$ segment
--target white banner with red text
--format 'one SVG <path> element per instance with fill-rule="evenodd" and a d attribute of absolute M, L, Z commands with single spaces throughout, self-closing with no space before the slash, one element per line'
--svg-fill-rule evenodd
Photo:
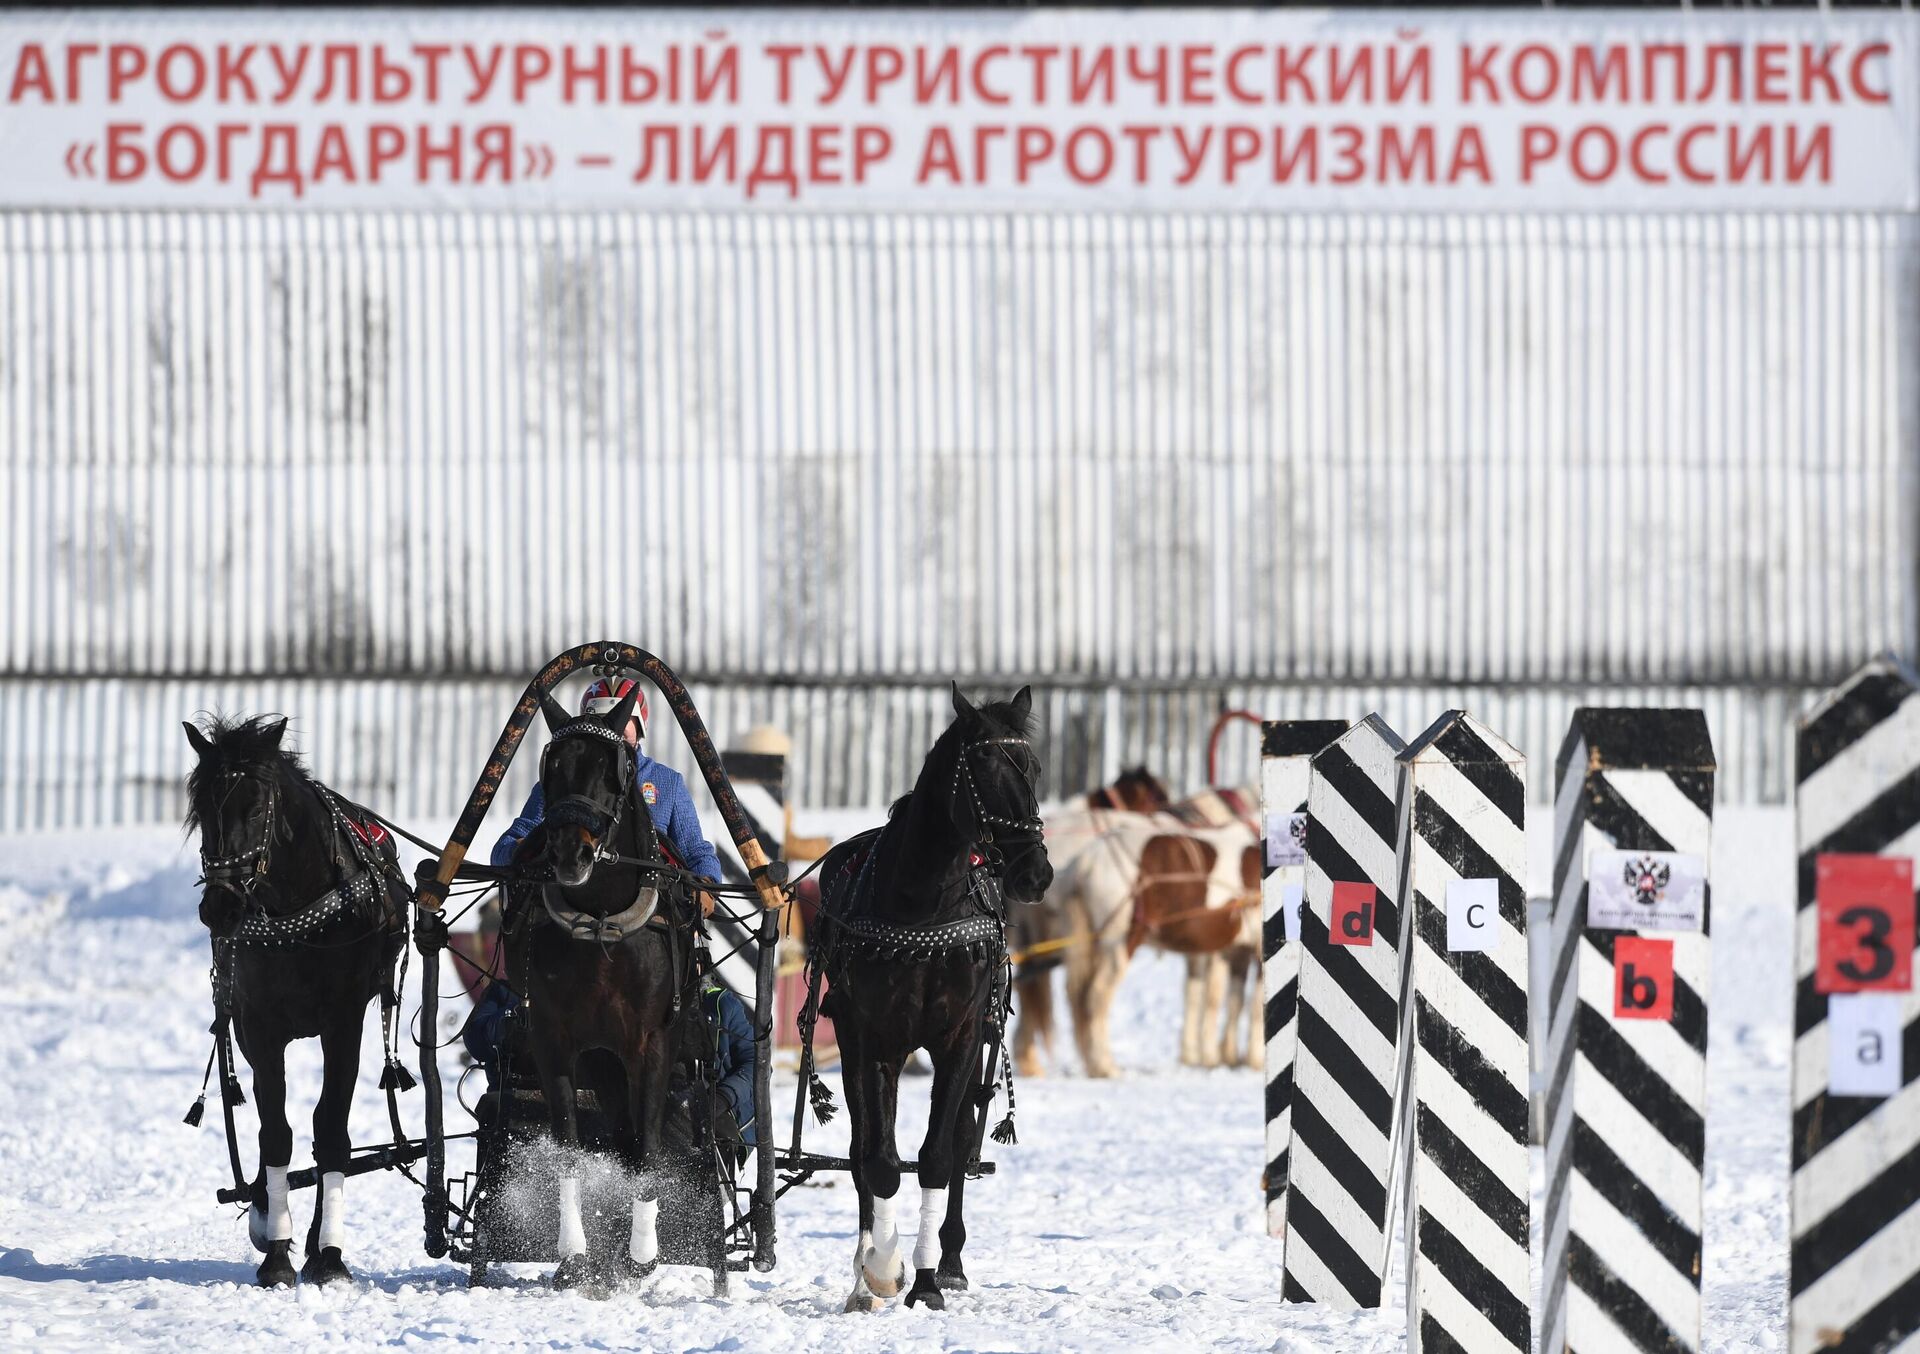
<path fill-rule="evenodd" d="M 1915 15 L 1898 13 L 1253 12 L 338 12 L 264 10 L 0 14 L 0 207 L 630 208 L 1255 210 L 1914 210 L 1919 207 Z"/>

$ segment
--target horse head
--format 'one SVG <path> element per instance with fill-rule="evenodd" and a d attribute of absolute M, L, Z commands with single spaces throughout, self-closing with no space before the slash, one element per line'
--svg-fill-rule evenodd
<path fill-rule="evenodd" d="M 202 873 L 207 888 L 199 911 L 203 921 L 218 934 L 230 928 L 244 912 L 252 893 L 269 879 L 277 848 L 295 840 L 286 799 L 293 782 L 301 775 L 297 759 L 281 747 L 286 718 L 261 716 L 248 719 L 213 718 L 206 732 L 190 721 L 182 726 L 199 760 L 188 778 L 187 830 L 199 832 Z"/>
<path fill-rule="evenodd" d="M 632 716 L 637 690 L 606 714 L 572 717 L 549 695 L 541 699 L 551 738 L 542 756 L 540 777 L 545 799 L 546 854 L 556 884 L 569 889 L 584 886 L 603 857 L 620 854 L 617 840 L 624 826 L 636 828 L 646 851 L 651 852 L 654 839 L 646 804 L 634 793 L 632 754 L 622 734 Z"/>
<path fill-rule="evenodd" d="M 1053 878 L 1038 810 L 1038 783 L 1042 766 L 1031 744 L 1031 689 L 1024 686 L 1011 700 L 974 707 L 955 685 L 951 688 L 956 718 L 949 731 L 954 739 L 952 787 L 948 805 L 956 831 L 1001 864 L 1003 886 L 1009 899 L 1029 903 L 1041 900 Z"/>

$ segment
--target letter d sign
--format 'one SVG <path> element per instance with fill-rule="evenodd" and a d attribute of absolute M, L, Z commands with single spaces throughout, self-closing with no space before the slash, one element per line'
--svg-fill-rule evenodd
<path fill-rule="evenodd" d="M 1332 884 L 1330 942 L 1339 945 L 1369 947 L 1373 944 L 1376 888 L 1370 883 L 1336 882 Z"/>
<path fill-rule="evenodd" d="M 1671 941 L 1621 935 L 1614 941 L 1615 991 L 1614 1013 L 1615 1019 L 1671 1020 L 1673 1009 L 1673 950 Z"/>

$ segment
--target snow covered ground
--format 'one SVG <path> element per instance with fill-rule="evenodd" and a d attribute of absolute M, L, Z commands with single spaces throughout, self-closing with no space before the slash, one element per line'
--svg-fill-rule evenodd
<path fill-rule="evenodd" d="M 940 1314 L 894 1307 L 872 1317 L 840 1314 L 850 1275 L 854 1202 L 847 1184 L 793 1190 L 780 1204 L 778 1269 L 736 1277 L 731 1300 L 711 1300 L 704 1273 L 663 1270 L 632 1296 L 605 1302 L 545 1291 L 528 1270 L 524 1287 L 468 1292 L 462 1269 L 424 1257 L 418 1197 L 397 1174 L 351 1181 L 348 1259 L 361 1281 L 346 1291 L 257 1291 L 244 1224 L 211 1198 L 227 1176 L 216 1110 L 199 1131 L 182 1125 L 207 1053 L 207 945 L 194 911 L 194 865 L 175 830 L 0 838 L 0 1022 L 9 1052 L 0 1092 L 0 1343 L 15 1349 L 133 1345 L 196 1348 L 555 1346 L 676 1350 L 1106 1350 L 1117 1349 L 1400 1350 L 1405 1344 L 1397 1294 L 1384 1312 L 1338 1313 L 1279 1300 L 1278 1248 L 1263 1235 L 1258 1183 L 1262 1162 L 1260 1077 L 1248 1071 L 1193 1072 L 1175 1066 L 1180 972 L 1170 960 L 1144 960 L 1122 991 L 1115 1046 L 1127 1074 L 1115 1082 L 1089 1082 L 1071 1068 L 1019 1084 L 1020 1145 L 995 1150 L 1001 1173 L 970 1187 L 968 1267 L 976 1286 Z M 1715 977 L 1704 1282 L 1709 1350 L 1779 1349 L 1785 1324 L 1790 818 L 1782 811 L 1723 811 L 1715 840 Z M 359 1141 L 385 1138 L 372 1025 L 353 1123 Z M 319 1081 L 317 1045 L 290 1059 L 299 1162 L 308 1149 L 302 1127 Z M 926 1082 L 914 1083 L 902 1114 L 902 1152 L 916 1150 Z M 1535 892 L 1544 892 L 1549 823 L 1534 823 Z M 808 1143 L 844 1143 L 844 1117 Z M 251 1108 L 241 1110 L 247 1162 L 253 1161 Z M 780 1080 L 775 1101 L 791 1104 L 792 1081 Z"/>

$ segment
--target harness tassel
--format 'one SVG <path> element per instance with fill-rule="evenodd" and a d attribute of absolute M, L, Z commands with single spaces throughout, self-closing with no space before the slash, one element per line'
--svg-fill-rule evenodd
<path fill-rule="evenodd" d="M 218 1045 L 210 1050 L 199 1094 L 183 1118 L 183 1123 L 191 1127 L 198 1127 L 203 1119 L 207 1087 L 210 1080 Z"/>
<path fill-rule="evenodd" d="M 379 1080 L 379 1089 L 383 1091 L 397 1090 L 403 1093 L 413 1090 L 417 1084 L 416 1080 L 398 1060 L 388 1057 Z"/>
<path fill-rule="evenodd" d="M 240 1083 L 237 1076 L 228 1076 L 225 1080 L 223 1091 L 224 1100 L 227 1105 L 234 1106 L 240 1106 L 247 1103 Z"/>

